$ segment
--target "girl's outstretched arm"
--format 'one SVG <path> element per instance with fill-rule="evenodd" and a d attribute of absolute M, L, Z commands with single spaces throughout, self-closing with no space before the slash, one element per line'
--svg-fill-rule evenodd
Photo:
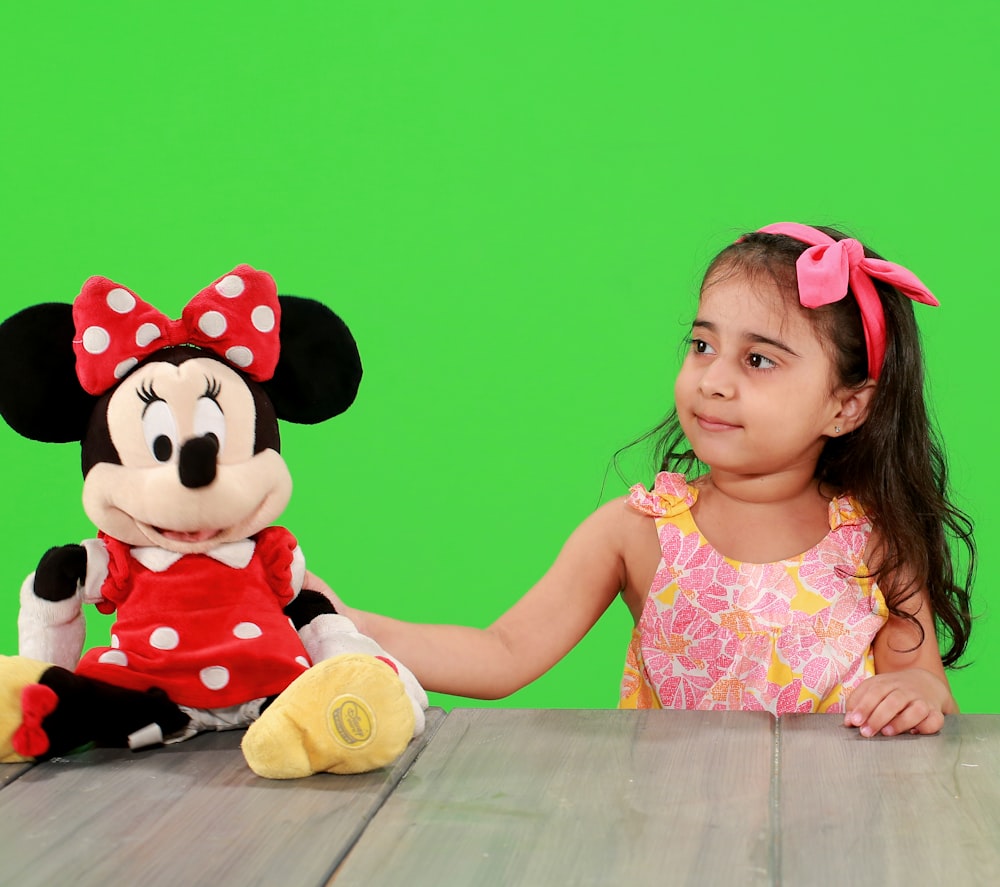
<path fill-rule="evenodd" d="M 483 699 L 501 698 L 519 689 L 551 668 L 586 634 L 628 582 L 625 563 L 630 540 L 640 527 L 648 533 L 652 523 L 626 508 L 621 498 L 599 508 L 572 533 L 551 568 L 517 603 L 486 629 L 452 625 L 411 623 L 350 608 L 334 598 L 338 611 L 352 619 L 360 632 L 370 636 L 412 670 L 426 690 Z M 330 590 L 314 577 L 308 578 L 306 585 L 329 594 Z"/>
<path fill-rule="evenodd" d="M 926 591 L 913 595 L 904 605 L 923 629 L 923 638 L 913 622 L 891 614 L 875 639 L 873 647 L 876 675 L 861 684 L 848 698 L 844 724 L 860 728 L 862 735 L 873 736 L 879 733 L 888 736 L 906 733 L 937 733 L 943 725 L 945 715 L 958 713 L 958 706 L 951 692 L 938 648 L 932 610 Z"/>

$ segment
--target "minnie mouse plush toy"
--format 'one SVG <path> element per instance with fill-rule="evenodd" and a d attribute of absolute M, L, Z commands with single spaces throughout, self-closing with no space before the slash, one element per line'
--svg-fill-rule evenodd
<path fill-rule="evenodd" d="M 242 749 L 250 767 L 261 776 L 280 778 L 371 770 L 392 762 L 423 728 L 427 697 L 411 673 L 365 636 L 321 594 L 304 588 L 305 560 L 290 531 L 271 525 L 289 502 L 292 478 L 280 454 L 278 419 L 314 425 L 345 411 L 353 402 L 361 377 L 360 359 L 351 333 L 338 316 L 317 301 L 278 295 L 272 276 L 243 264 L 201 291 L 174 322 L 126 288 L 98 276 L 88 280 L 73 305 L 51 303 L 31 306 L 0 325 L 0 414 L 17 433 L 37 441 L 82 443 L 83 508 L 99 530 L 97 538 L 49 549 L 21 589 L 18 656 L 0 657 L 0 761 L 50 758 L 89 743 L 137 748 L 181 740 L 202 731 L 248 727 Z M 83 602 L 116 616 L 109 645 L 84 653 Z"/>

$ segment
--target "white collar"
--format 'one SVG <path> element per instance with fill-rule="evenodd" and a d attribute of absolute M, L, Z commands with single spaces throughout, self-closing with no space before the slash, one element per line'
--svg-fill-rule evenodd
<path fill-rule="evenodd" d="M 249 538 L 233 542 L 225 543 L 203 553 L 228 567 L 236 569 L 246 569 L 252 558 L 255 550 L 255 541 Z M 143 566 L 154 572 L 164 572 L 186 555 L 154 546 L 133 547 L 129 553 Z"/>

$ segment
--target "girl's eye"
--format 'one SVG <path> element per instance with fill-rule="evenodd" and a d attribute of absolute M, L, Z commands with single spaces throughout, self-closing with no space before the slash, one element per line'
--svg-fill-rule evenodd
<path fill-rule="evenodd" d="M 753 353 L 748 356 L 748 364 L 755 369 L 770 369 L 778 366 L 775 362 L 760 354 L 756 353 Z"/>
<path fill-rule="evenodd" d="M 697 354 L 713 354 L 714 352 L 710 345 L 702 339 L 692 339 L 691 342 L 693 352 Z"/>

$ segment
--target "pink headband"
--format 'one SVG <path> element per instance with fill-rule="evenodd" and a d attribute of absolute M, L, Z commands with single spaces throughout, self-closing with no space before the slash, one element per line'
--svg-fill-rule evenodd
<path fill-rule="evenodd" d="M 258 381 L 266 381 L 272 377 L 279 357 L 280 308 L 274 281 L 269 274 L 246 265 L 241 265 L 198 293 L 184 309 L 180 320 L 171 320 L 131 291 L 103 277 L 90 277 L 73 304 L 75 331 L 73 345 L 76 356 L 76 372 L 82 387 L 91 394 L 99 395 L 113 386 L 145 357 L 168 345 L 191 344 L 210 350 Z"/>
<path fill-rule="evenodd" d="M 815 308 L 841 300 L 847 295 L 849 285 L 854 294 L 860 310 L 867 347 L 869 377 L 875 381 L 880 374 L 885 352 L 885 323 L 883 307 L 871 278 L 889 283 L 904 295 L 915 301 L 934 306 L 939 304 L 937 300 L 917 277 L 904 267 L 884 260 L 865 257 L 863 245 L 855 239 L 847 238 L 838 241 L 813 227 L 795 223 L 777 223 L 759 229 L 759 233 L 780 234 L 810 245 L 797 260 L 796 269 L 800 303 L 807 308 Z"/>

